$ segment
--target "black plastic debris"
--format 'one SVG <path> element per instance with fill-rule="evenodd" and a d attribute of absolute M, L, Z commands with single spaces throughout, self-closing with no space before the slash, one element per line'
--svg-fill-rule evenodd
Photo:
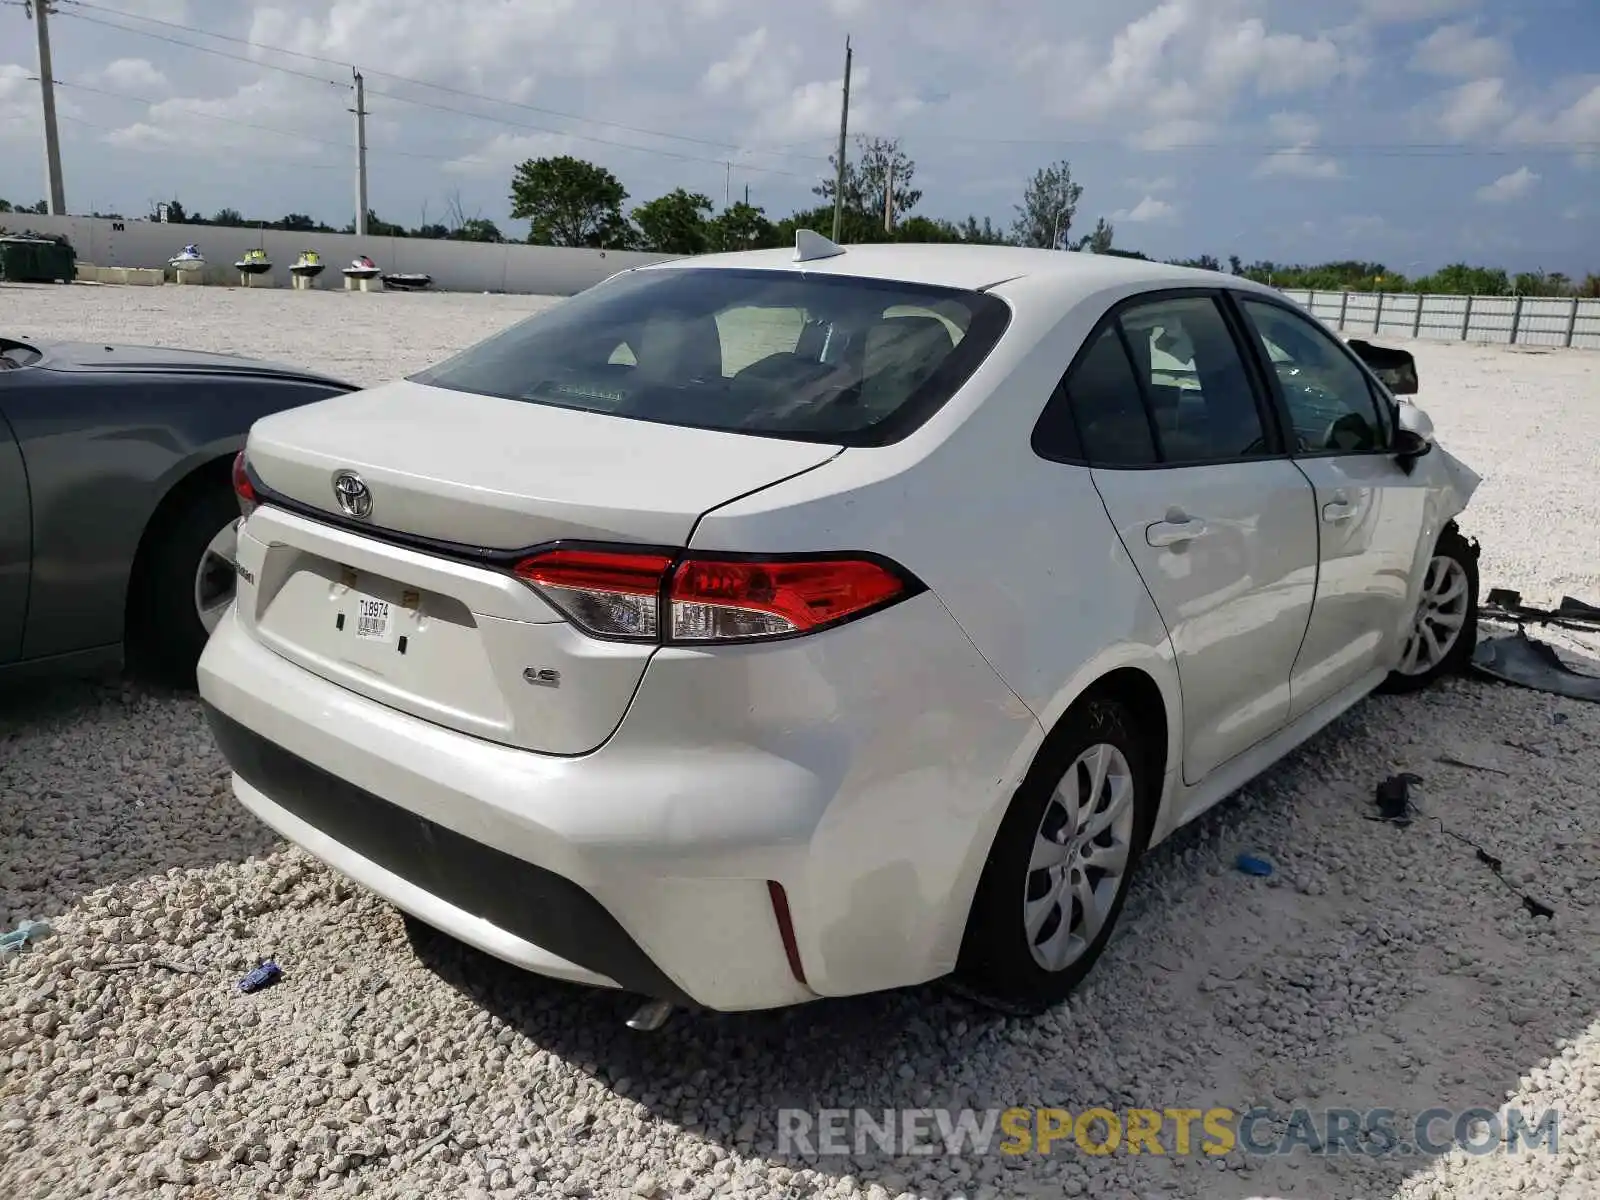
<path fill-rule="evenodd" d="M 238 986 L 240 992 L 247 994 L 257 992 L 282 979 L 282 969 L 274 962 L 269 961 L 261 964 L 242 979 Z"/>
<path fill-rule="evenodd" d="M 1410 824 L 1414 809 L 1410 797 L 1411 786 L 1423 783 L 1420 776 L 1410 773 L 1402 773 L 1385 779 L 1376 786 L 1374 801 L 1378 813 L 1373 819 L 1404 827 Z"/>
<path fill-rule="evenodd" d="M 1430 819 L 1437 824 L 1441 833 L 1473 850 L 1475 858 L 1492 872 L 1520 901 L 1523 908 L 1533 916 L 1548 919 L 1555 917 L 1555 910 L 1549 905 L 1524 891 L 1505 875 L 1503 860 L 1473 840 L 1446 826 L 1443 820 L 1424 812 L 1411 799 L 1411 788 L 1424 782 L 1421 777 L 1409 772 L 1390 776 L 1379 783 L 1375 790 L 1374 802 L 1377 812 L 1366 819 L 1390 824 L 1400 828 L 1409 827 L 1414 816 Z"/>
<path fill-rule="evenodd" d="M 1572 699 L 1594 702 L 1600 701 L 1600 662 L 1574 662 L 1580 656 L 1558 654 L 1551 645 L 1528 636 L 1527 627 L 1531 625 L 1549 625 L 1581 633 L 1600 634 L 1600 607 L 1565 595 L 1554 609 L 1545 609 L 1525 604 L 1519 591 L 1494 587 L 1477 611 L 1480 621 L 1516 625 L 1516 633 L 1483 639 L 1477 646 L 1471 663 L 1475 672 L 1489 678 Z"/>
<path fill-rule="evenodd" d="M 1483 675 L 1508 683 L 1576 700 L 1600 703 L 1600 676 L 1581 673 L 1564 661 L 1549 644 L 1534 640 L 1521 630 L 1513 634 L 1484 640 L 1477 646 L 1472 662 L 1474 670 Z"/>

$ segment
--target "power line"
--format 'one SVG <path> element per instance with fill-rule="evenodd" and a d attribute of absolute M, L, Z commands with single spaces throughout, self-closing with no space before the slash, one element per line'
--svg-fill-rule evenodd
<path fill-rule="evenodd" d="M 350 148 L 349 144 L 306 132 L 280 128 L 188 108 L 183 108 L 183 114 L 202 119 L 251 129 L 257 131 L 331 147 L 347 153 Z M 133 103 L 154 106 L 164 102 L 148 98 L 109 90 L 77 82 L 57 79 L 57 86 Z M 380 152 L 400 157 L 438 162 L 461 162 L 488 161 L 475 156 L 428 154 L 410 151 L 393 150 Z M 75 118 L 70 118 L 76 123 L 113 132 L 118 131 Z M 320 169 L 331 169 L 334 164 L 309 164 Z"/>
<path fill-rule="evenodd" d="M 772 154 L 779 157 L 824 160 L 824 156 L 785 154 L 781 150 L 742 146 L 737 143 L 704 138 L 642 127 L 620 122 L 591 117 L 523 102 L 500 98 L 365 66 L 362 74 L 382 77 L 468 99 L 511 107 L 575 122 L 617 129 L 642 135 L 727 150 Z M 63 4 L 157 25 L 270 52 L 346 68 L 353 64 L 338 59 L 285 48 L 189 25 L 136 14 L 83 0 L 58 0 Z M 81 13 L 69 13 L 74 19 L 86 20 L 146 36 L 159 36 L 147 32 L 89 17 Z M 252 58 L 241 58 L 247 62 L 293 73 L 297 72 Z M 204 46 L 162 38 L 187 47 L 213 53 L 223 53 Z"/>
<path fill-rule="evenodd" d="M 720 166 L 725 165 L 726 160 L 636 145 L 590 135 L 521 122 L 492 114 L 481 113 L 385 91 L 369 90 L 368 95 L 385 98 L 407 104 L 554 136 L 596 143 L 622 149 L 661 156 L 681 161 L 697 162 Z M 738 163 L 739 169 L 769 174 L 801 178 L 806 177 L 797 172 L 747 163 Z"/>
<path fill-rule="evenodd" d="M 170 37 L 153 31 L 134 28 L 76 12 L 58 10 L 57 15 L 186 48 L 200 51 L 254 66 L 261 67 L 332 86 L 348 89 L 351 85 L 292 68 L 265 62 L 242 55 L 233 54 L 213 47 L 208 47 Z"/>

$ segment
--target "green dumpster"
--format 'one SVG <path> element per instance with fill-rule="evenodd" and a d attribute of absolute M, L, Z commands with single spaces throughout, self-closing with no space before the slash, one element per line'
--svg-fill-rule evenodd
<path fill-rule="evenodd" d="M 21 236 L 0 237 L 0 277 L 11 282 L 72 282 L 75 276 L 75 253 L 69 244 L 51 239 Z"/>

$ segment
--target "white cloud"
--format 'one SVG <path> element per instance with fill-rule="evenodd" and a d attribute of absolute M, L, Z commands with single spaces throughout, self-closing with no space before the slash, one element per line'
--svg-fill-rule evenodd
<path fill-rule="evenodd" d="M 1087 38 L 1054 48 L 1051 54 L 1023 53 L 1037 79 L 1041 98 L 1053 115 L 1078 121 L 1131 129 L 1134 145 L 1147 149 L 1171 148 L 1209 136 L 1249 95 L 1269 96 L 1320 90 L 1360 69 L 1356 56 L 1329 33 L 1303 34 L 1270 27 L 1262 17 L 1246 14 L 1246 0 L 1167 0 L 1117 30 L 1105 46 Z"/>
<path fill-rule="evenodd" d="M 30 69 L 17 64 L 0 64 L 0 139 L 27 138 L 37 137 L 38 119 L 37 84 L 30 81 Z"/>
<path fill-rule="evenodd" d="M 105 140 L 118 148 L 160 151 L 214 160 L 218 152 L 237 151 L 246 147 L 258 157 L 306 161 L 326 156 L 331 149 L 329 131 L 344 129 L 348 102 L 343 92 L 309 91 L 294 84 L 292 77 L 271 75 L 219 97 L 174 97 L 149 105 L 143 118 L 107 134 Z M 296 132 L 315 128 L 321 132 Z"/>
<path fill-rule="evenodd" d="M 574 140 L 561 135 L 542 134 L 499 134 L 470 153 L 446 162 L 441 169 L 453 174 L 501 179 L 509 178 L 517 165 L 526 160 L 568 154 L 581 156 L 584 152 Z"/>
<path fill-rule="evenodd" d="M 1178 210 L 1175 204 L 1147 195 L 1130 209 L 1115 211 L 1111 219 L 1133 224 L 1169 221 L 1177 215 Z"/>
<path fill-rule="evenodd" d="M 1418 43 L 1410 61 L 1411 68 L 1424 73 L 1448 78 L 1475 79 L 1498 76 L 1510 67 L 1512 60 L 1511 46 L 1502 39 L 1477 34 L 1477 21 L 1465 21 L 1440 26 Z"/>
<path fill-rule="evenodd" d="M 99 79 L 109 88 L 120 89 L 147 96 L 155 93 L 167 91 L 170 86 L 167 76 L 145 58 L 120 58 L 111 62 L 99 72 Z"/>
<path fill-rule="evenodd" d="M 1271 151 L 1259 164 L 1253 173 L 1258 177 L 1274 176 L 1318 180 L 1334 179 L 1341 176 L 1342 168 L 1337 161 L 1316 152 L 1314 144 L 1321 130 L 1320 122 L 1308 114 L 1297 112 L 1278 112 L 1269 117 L 1269 128 L 1274 139 L 1285 144 Z"/>
<path fill-rule="evenodd" d="M 1515 110 L 1507 96 L 1505 81 L 1499 76 L 1471 81 L 1443 93 L 1436 120 L 1439 127 L 1451 140 L 1466 141 L 1499 130 L 1513 115 Z"/>
<path fill-rule="evenodd" d="M 1498 204 L 1509 203 L 1526 197 L 1534 190 L 1542 177 L 1525 165 L 1515 171 L 1504 175 L 1477 190 L 1476 195 L 1480 202 Z"/>
<path fill-rule="evenodd" d="M 707 68 L 702 81 L 705 88 L 713 95 L 722 95 L 747 79 L 766 53 L 768 36 L 766 27 L 762 26 L 739 39 L 728 56 L 714 62 Z"/>
<path fill-rule="evenodd" d="M 1271 133 L 1274 138 L 1294 146 L 1303 146 L 1312 143 L 1321 132 L 1321 124 L 1317 119 L 1303 112 L 1276 112 L 1270 117 L 1268 122 Z"/>

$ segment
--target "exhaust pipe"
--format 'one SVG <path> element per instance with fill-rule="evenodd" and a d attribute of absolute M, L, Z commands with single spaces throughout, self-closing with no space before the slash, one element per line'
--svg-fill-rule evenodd
<path fill-rule="evenodd" d="M 651 1000 L 642 1005 L 626 1022 L 627 1027 L 637 1031 L 652 1032 L 662 1028 L 673 1011 L 673 1004 L 662 1000 Z"/>

